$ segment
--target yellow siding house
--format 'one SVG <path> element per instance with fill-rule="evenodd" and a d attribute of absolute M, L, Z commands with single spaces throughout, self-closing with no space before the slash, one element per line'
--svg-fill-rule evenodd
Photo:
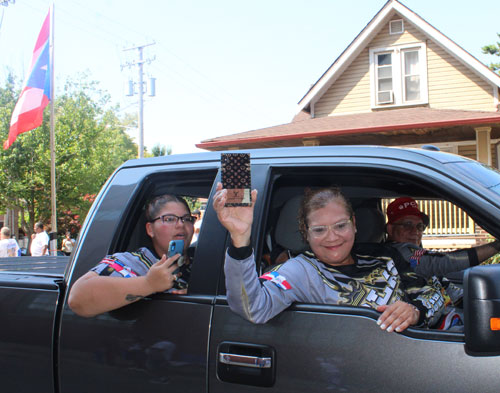
<path fill-rule="evenodd" d="M 499 99 L 500 77 L 399 1 L 389 0 L 303 97 L 298 103 L 296 116 L 291 123 L 205 140 L 196 146 L 209 150 L 311 145 L 370 144 L 401 146 L 419 146 L 432 143 L 444 150 L 469 157 L 499 168 L 500 130 L 500 108 Z"/>

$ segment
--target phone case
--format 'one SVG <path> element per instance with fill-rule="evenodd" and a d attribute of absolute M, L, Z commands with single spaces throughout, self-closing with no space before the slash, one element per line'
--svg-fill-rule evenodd
<path fill-rule="evenodd" d="M 228 190 L 226 206 L 251 206 L 251 183 L 250 160 L 250 154 L 246 153 L 221 153 L 221 159 L 222 181 L 223 188 Z"/>
<path fill-rule="evenodd" d="M 170 257 L 173 256 L 177 254 L 181 254 L 182 255 L 184 251 L 184 240 L 173 240 L 169 242 L 168 255 L 166 256 Z"/>

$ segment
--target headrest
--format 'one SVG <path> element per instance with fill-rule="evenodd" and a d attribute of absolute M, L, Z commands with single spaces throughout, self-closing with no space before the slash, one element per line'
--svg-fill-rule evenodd
<path fill-rule="evenodd" d="M 293 253 L 301 253 L 309 248 L 308 244 L 303 240 L 299 231 L 298 218 L 298 213 L 300 205 L 302 199 L 302 195 L 298 195 L 287 200 L 281 209 L 275 230 L 274 236 L 277 243 L 285 249 L 289 250 Z"/>
<path fill-rule="evenodd" d="M 362 207 L 355 209 L 355 218 L 357 231 L 355 241 L 365 243 L 379 243 L 384 240 L 385 232 L 385 217 L 382 211 L 373 207 Z"/>
<path fill-rule="evenodd" d="M 297 195 L 287 200 L 281 209 L 276 226 L 274 234 L 274 238 L 279 245 L 295 254 L 297 254 L 309 249 L 309 245 L 303 240 L 299 231 L 298 218 L 298 213 L 300 205 L 302 199 L 302 195 Z M 368 243 L 379 243 L 384 240 L 385 232 L 385 215 L 381 210 L 375 207 L 359 207 L 354 209 L 357 229 L 355 242 Z"/>

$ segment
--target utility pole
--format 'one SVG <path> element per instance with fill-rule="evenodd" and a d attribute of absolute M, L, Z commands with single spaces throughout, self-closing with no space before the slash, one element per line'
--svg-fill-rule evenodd
<path fill-rule="evenodd" d="M 155 59 L 144 60 L 143 55 L 143 49 L 148 46 L 156 44 L 154 42 L 147 44 L 124 49 L 123 51 L 127 51 L 137 49 L 138 51 L 138 60 L 133 62 L 127 63 L 121 68 L 130 67 L 137 65 L 139 71 L 138 80 L 139 108 L 138 113 L 139 145 L 138 158 L 143 158 L 144 154 L 144 131 L 143 108 L 144 85 L 143 76 L 143 66 L 145 62 L 149 63 Z M 129 95 L 134 95 L 133 83 L 131 80 L 129 83 Z M 153 96 L 155 90 L 153 86 L 154 82 L 154 79 L 151 80 L 152 85 L 150 95 Z"/>

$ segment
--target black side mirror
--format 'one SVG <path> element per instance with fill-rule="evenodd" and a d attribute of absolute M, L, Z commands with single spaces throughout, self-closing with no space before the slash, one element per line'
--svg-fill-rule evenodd
<path fill-rule="evenodd" d="M 465 341 L 466 350 L 472 355 L 481 356 L 487 356 L 500 355 L 500 265 L 487 265 L 483 266 L 477 266 L 466 271 L 464 277 L 464 307 Z"/>

